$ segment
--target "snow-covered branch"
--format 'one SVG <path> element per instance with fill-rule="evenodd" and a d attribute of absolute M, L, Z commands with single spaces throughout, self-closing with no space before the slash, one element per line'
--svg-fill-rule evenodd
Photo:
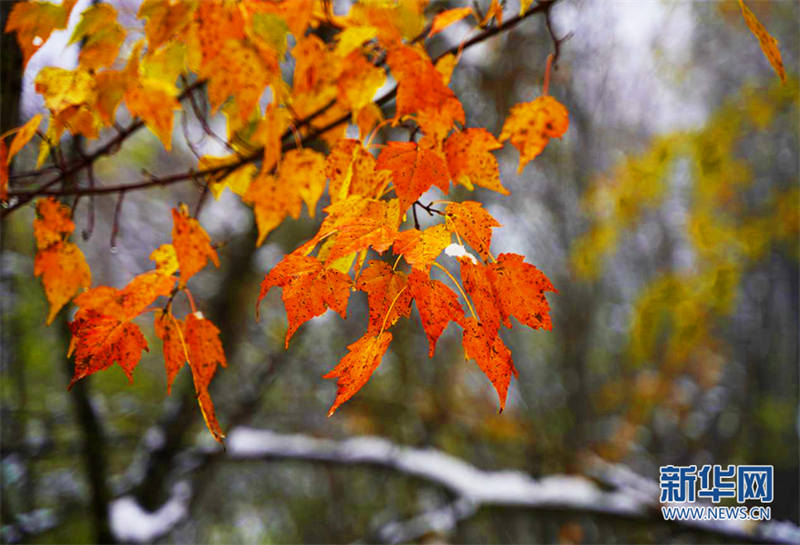
<path fill-rule="evenodd" d="M 598 460 L 592 466 L 593 477 L 611 489 L 605 489 L 588 477 L 573 475 L 552 475 L 537 479 L 518 471 L 485 471 L 439 450 L 403 447 L 379 437 L 360 437 L 340 441 L 316 438 L 300 434 L 284 434 L 242 427 L 231 431 L 224 454 L 216 447 L 199 450 L 199 456 L 208 461 L 244 461 L 301 460 L 347 465 L 362 465 L 386 468 L 443 488 L 453 495 L 454 501 L 433 511 L 423 513 L 406 521 L 391 523 L 379 529 L 375 538 L 389 542 L 409 541 L 431 531 L 448 531 L 483 507 L 506 507 L 572 511 L 642 520 L 662 522 L 659 509 L 657 484 L 634 473 L 623 466 L 608 464 Z M 168 516 L 164 513 L 149 514 L 131 508 L 131 497 L 118 499 L 112 510 L 112 529 L 121 540 L 146 541 L 165 534 L 185 516 L 186 508 L 177 516 Z M 696 521 L 689 523 L 673 523 L 743 541 L 765 541 L 794 544 L 800 540 L 800 529 L 790 523 L 766 522 L 755 525 L 729 521 Z M 170 499 L 163 509 L 175 514 L 180 512 L 180 497 L 188 499 L 185 489 Z M 147 535 L 129 530 L 130 526 L 148 529 Z"/>

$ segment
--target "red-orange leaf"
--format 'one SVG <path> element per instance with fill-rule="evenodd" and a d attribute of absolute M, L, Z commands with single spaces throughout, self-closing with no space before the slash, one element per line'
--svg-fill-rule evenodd
<path fill-rule="evenodd" d="M 405 273 L 393 270 L 387 263 L 373 260 L 369 262 L 367 266 L 360 275 L 356 285 L 358 289 L 367 293 L 369 309 L 369 319 L 368 334 L 376 334 L 380 331 L 390 328 L 401 316 L 406 317 L 410 316 L 411 294 L 407 287 L 407 278 Z"/>
<path fill-rule="evenodd" d="M 284 345 L 288 348 L 289 340 L 297 329 L 304 323 L 314 317 L 322 314 L 330 307 L 345 319 L 351 283 L 350 277 L 336 270 L 325 268 L 321 262 L 315 258 L 296 254 L 289 254 L 268 273 L 263 280 L 257 306 L 272 287 L 276 286 L 284 288 L 282 297 L 286 310 L 289 324 Z"/>
<path fill-rule="evenodd" d="M 454 182 L 460 183 L 471 190 L 475 185 L 495 191 L 505 195 L 509 194 L 508 190 L 503 187 L 500 181 L 498 164 L 496 158 L 489 152 L 503 147 L 492 134 L 482 128 L 470 128 L 463 131 L 453 133 L 445 142 L 444 149 L 450 174 Z"/>
<path fill-rule="evenodd" d="M 397 103 L 397 118 L 416 113 L 418 121 L 425 133 L 432 136 L 437 140 L 444 138 L 456 121 L 463 125 L 465 121 L 463 107 L 451 89 L 444 84 L 440 75 L 425 52 L 405 45 L 400 45 L 390 50 L 387 59 L 393 75 L 398 82 Z"/>
<path fill-rule="evenodd" d="M 374 371 L 379 365 L 392 339 L 391 333 L 385 331 L 378 335 L 368 333 L 357 341 L 348 346 L 349 353 L 328 373 L 322 377 L 327 379 L 338 378 L 337 384 L 338 388 L 337 395 L 334 402 L 329 411 L 328 416 L 332 415 L 340 405 L 348 400 L 365 385 Z"/>
<path fill-rule="evenodd" d="M 489 275 L 489 266 L 482 263 L 474 264 L 469 260 L 461 258 L 461 278 L 465 290 L 472 300 L 483 327 L 489 332 L 497 332 L 504 318 L 501 305 Z"/>
<path fill-rule="evenodd" d="M 219 263 L 216 252 L 210 243 L 210 238 L 196 219 L 189 217 L 188 211 L 182 206 L 181 210 L 173 209 L 173 225 L 172 238 L 180 269 L 180 286 L 184 287 L 189 279 L 196 273 L 205 267 L 208 258 L 218 267 Z"/>
<path fill-rule="evenodd" d="M 440 224 L 428 228 L 423 231 L 416 229 L 410 229 L 399 233 L 393 245 L 393 252 L 402 255 L 408 264 L 427 273 L 430 269 L 431 265 L 446 247 L 450 244 L 451 236 L 445 225 Z"/>
<path fill-rule="evenodd" d="M 510 350 L 505 345 L 497 332 L 486 328 L 472 317 L 464 321 L 463 342 L 466 359 L 474 359 L 484 373 L 492 383 L 497 392 L 500 404 L 500 413 L 504 410 L 508 389 L 512 375 L 517 376 L 517 371 L 514 366 Z"/>
<path fill-rule="evenodd" d="M 68 355 L 75 354 L 75 371 L 68 388 L 72 387 L 77 381 L 91 374 L 106 369 L 116 361 L 124 371 L 130 382 L 132 382 L 132 372 L 140 360 L 142 350 L 148 350 L 147 343 L 138 326 L 129 322 L 124 322 L 91 309 L 81 309 L 76 314 L 74 321 L 69 324 L 73 336 Z"/>
<path fill-rule="evenodd" d="M 492 233 L 490 229 L 501 226 L 478 202 L 470 201 L 466 201 L 459 203 L 450 203 L 446 208 L 446 223 L 449 229 L 465 240 L 475 249 L 484 260 L 489 259 Z"/>
<path fill-rule="evenodd" d="M 549 306 L 544 294 L 547 291 L 558 293 L 547 277 L 537 268 L 533 264 L 524 263 L 524 257 L 517 254 L 505 253 L 498 255 L 497 262 L 488 265 L 488 276 L 493 286 L 506 326 L 510 327 L 509 316 L 513 316 L 525 325 L 535 329 L 540 328 L 548 330 L 553 329 L 549 312 Z"/>
<path fill-rule="evenodd" d="M 411 142 L 389 142 L 387 146 L 382 149 L 377 160 L 376 168 L 391 171 L 396 193 L 400 201 L 400 208 L 403 212 L 424 193 L 434 185 L 438 187 L 444 192 L 448 191 L 450 178 L 444 156 L 437 150 L 429 137 L 423 137 L 419 144 Z"/>
<path fill-rule="evenodd" d="M 206 425 L 216 440 L 221 442 L 225 436 L 216 418 L 212 401 L 208 392 L 208 387 L 216 372 L 218 366 L 226 367 L 226 360 L 219 337 L 219 330 L 211 321 L 204 318 L 200 312 L 187 315 L 185 328 L 186 340 L 189 356 L 189 364 L 192 372 L 195 388 L 198 395 L 198 400 Z"/>
<path fill-rule="evenodd" d="M 459 324 L 464 317 L 463 310 L 458 300 L 458 296 L 443 283 L 429 277 L 418 270 L 413 270 L 408 278 L 408 289 L 416 303 L 420 316 L 422 324 L 429 342 L 429 357 L 433 357 L 437 341 L 451 320 Z"/>
<path fill-rule="evenodd" d="M 188 357 L 188 349 L 184 330 L 185 326 L 184 322 L 175 318 L 170 311 L 162 311 L 155 319 L 154 325 L 156 335 L 163 341 L 163 351 L 167 381 L 167 388 L 169 394 L 175 377 L 186 362 Z"/>
<path fill-rule="evenodd" d="M 560 138 L 566 131 L 568 127 L 568 110 L 552 96 L 546 95 L 538 97 L 530 102 L 518 104 L 512 107 L 510 113 L 503 126 L 499 140 L 504 141 L 510 139 L 512 144 L 519 150 L 520 154 L 518 171 L 521 172 L 525 165 L 541 153 L 551 138 Z"/>

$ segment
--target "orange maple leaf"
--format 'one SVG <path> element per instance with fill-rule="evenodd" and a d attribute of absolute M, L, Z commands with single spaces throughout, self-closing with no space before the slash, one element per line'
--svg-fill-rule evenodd
<path fill-rule="evenodd" d="M 399 121 L 405 115 L 417 114 L 417 120 L 424 132 L 440 142 L 453 126 L 454 122 L 465 123 L 465 117 L 462 105 L 451 89 L 444 84 L 440 75 L 425 52 L 409 46 L 399 45 L 390 50 L 386 59 L 398 84 L 396 117 Z"/>
<path fill-rule="evenodd" d="M 27 65 L 30 58 L 48 39 L 50 35 L 54 30 L 66 28 L 70 14 L 77 0 L 64 0 L 59 6 L 49 2 L 19 2 L 14 5 L 8 17 L 5 28 L 5 33 L 16 31 L 18 43 L 23 54 L 23 66 Z"/>
<path fill-rule="evenodd" d="M 518 172 L 521 172 L 525 165 L 541 153 L 551 138 L 560 138 L 566 131 L 568 127 L 568 110 L 552 96 L 546 95 L 538 97 L 530 102 L 518 104 L 512 107 L 510 113 L 503 126 L 499 140 L 503 142 L 510 139 L 511 143 L 519 150 L 520 154 Z"/>
<path fill-rule="evenodd" d="M 470 128 L 463 131 L 455 132 L 446 139 L 444 146 L 444 151 L 452 180 L 463 185 L 472 190 L 475 185 L 489 189 L 508 196 L 509 192 L 500 182 L 498 162 L 491 151 L 502 148 L 502 146 L 493 135 L 483 128 Z"/>
<path fill-rule="evenodd" d="M 401 317 L 408 317 L 410 313 L 412 296 L 407 287 L 407 275 L 401 271 L 393 270 L 389 264 L 380 261 L 372 260 L 361 273 L 356 284 L 356 288 L 367 293 L 369 310 L 369 322 L 367 334 L 376 334 L 389 328 Z"/>
<path fill-rule="evenodd" d="M 63 240 L 37 252 L 34 263 L 34 276 L 41 276 L 46 296 L 50 304 L 50 310 L 46 322 L 49 326 L 61 308 L 68 303 L 80 288 L 88 288 L 91 284 L 91 273 L 82 251 L 74 244 Z"/>
<path fill-rule="evenodd" d="M 462 341 L 466 359 L 474 359 L 484 373 L 489 379 L 497 392 L 500 404 L 500 413 L 504 410 L 508 389 L 512 375 L 517 376 L 517 371 L 514 366 L 511 353 L 497 333 L 479 323 L 473 318 L 467 318 L 463 324 L 464 328 Z"/>
<path fill-rule="evenodd" d="M 408 277 L 408 289 L 415 302 L 418 309 L 423 327 L 429 342 L 429 357 L 433 357 L 437 341 L 451 320 L 460 324 L 464 317 L 463 309 L 458 300 L 458 296 L 443 283 L 427 276 L 419 270 L 413 270 Z"/>
<path fill-rule="evenodd" d="M 322 377 L 327 379 L 338 378 L 337 384 L 338 388 L 335 400 L 329 411 L 328 416 L 333 415 L 337 408 L 348 400 L 364 386 L 380 363 L 392 339 L 392 333 L 385 331 L 377 335 L 368 333 L 348 347 L 349 351 L 333 369 Z"/>
<path fill-rule="evenodd" d="M 336 270 L 327 268 L 316 258 L 293 253 L 289 254 L 268 273 L 262 282 L 257 304 L 257 312 L 261 301 L 273 286 L 283 287 L 282 297 L 286 309 L 289 325 L 285 340 L 285 347 L 288 348 L 290 338 L 302 324 L 314 317 L 322 314 L 330 307 L 345 319 L 352 281 L 349 276 Z"/>
<path fill-rule="evenodd" d="M 183 206 L 179 209 L 172 209 L 173 222 L 172 238 L 180 269 L 180 287 L 183 288 L 191 277 L 204 268 L 209 258 L 218 268 L 219 264 L 217 253 L 211 245 L 209 236 L 196 219 L 189 217 L 187 208 Z"/>
<path fill-rule="evenodd" d="M 444 11 L 435 16 L 428 37 L 432 37 L 442 31 L 449 26 L 473 14 L 472 8 L 468 7 L 463 7 L 461 8 L 455 8 Z"/>
<path fill-rule="evenodd" d="M 34 221 L 34 233 L 38 249 L 34 263 L 34 276 L 41 276 L 46 296 L 50 304 L 50 309 L 46 323 L 50 325 L 58 312 L 82 288 L 88 288 L 91 283 L 91 273 L 82 251 L 73 243 L 66 240 L 76 227 L 70 218 L 71 210 L 51 197 L 37 201 L 37 217 Z"/>
<path fill-rule="evenodd" d="M 449 203 L 445 210 L 447 227 L 461 237 L 475 249 L 484 260 L 489 259 L 492 233 L 490 229 L 501 226 L 482 206 L 479 202 L 471 201 L 465 201 L 458 203 Z"/>
<path fill-rule="evenodd" d="M 430 269 L 433 262 L 450 243 L 452 237 L 445 225 L 439 224 L 421 231 L 417 229 L 410 229 L 400 232 L 395 240 L 393 247 L 394 252 L 403 256 L 408 264 L 427 273 Z"/>
<path fill-rule="evenodd" d="M 499 255 L 496 262 L 488 265 L 488 275 L 495 292 L 502 314 L 505 325 L 510 328 L 509 316 L 513 316 L 523 324 L 535 329 L 542 328 L 548 330 L 552 329 L 552 324 L 549 312 L 549 306 L 544 294 L 548 291 L 558 293 L 548 278 L 536 266 L 524 262 L 524 257 L 518 254 L 504 253 Z"/>
<path fill-rule="evenodd" d="M 371 248 L 380 253 L 389 248 L 395 240 L 400 220 L 400 213 L 397 198 L 388 201 L 352 196 L 347 199 L 334 203 L 325 209 L 329 215 L 323 222 L 317 235 L 308 244 L 314 245 L 323 238 L 335 234 L 336 237 L 330 248 L 327 258 L 328 263 L 350 254 Z"/>
<path fill-rule="evenodd" d="M 376 168 L 391 171 L 396 193 L 400 201 L 400 210 L 404 211 L 434 184 L 446 194 L 449 188 L 450 177 L 444 155 L 435 148 L 435 143 L 430 137 L 426 136 L 420 140 L 419 144 L 411 142 L 389 142 L 387 146 L 382 149 L 377 159 Z"/>
<path fill-rule="evenodd" d="M 185 328 L 186 343 L 188 347 L 189 363 L 200 407 L 207 427 L 217 441 L 221 442 L 225 436 L 215 416 L 214 406 L 208 391 L 210 383 L 216 372 L 218 366 L 226 367 L 226 360 L 219 337 L 219 329 L 209 320 L 204 318 L 201 313 L 197 312 L 188 315 L 186 319 Z"/>
<path fill-rule="evenodd" d="M 171 387 L 178 373 L 188 359 L 188 348 L 186 344 L 185 325 L 183 321 L 174 317 L 170 311 L 166 310 L 157 315 L 154 322 L 154 327 L 156 335 L 162 340 L 163 346 L 163 352 L 165 363 L 165 369 L 167 377 L 167 391 L 171 394 Z"/>
<path fill-rule="evenodd" d="M 325 174 L 329 179 L 329 193 L 333 203 L 347 198 L 352 195 L 374 198 L 378 197 L 380 191 L 389 183 L 389 173 L 382 171 L 376 170 L 376 162 L 372 154 L 365 149 L 359 140 L 351 139 L 341 139 L 331 151 L 326 160 Z"/>
<path fill-rule="evenodd" d="M 76 313 L 75 318 L 69 325 L 73 336 L 68 355 L 75 354 L 75 371 L 68 388 L 72 387 L 77 381 L 91 374 L 108 368 L 116 361 L 124 371 L 128 379 L 132 383 L 132 372 L 141 359 L 141 350 L 148 350 L 147 343 L 139 327 L 131 322 L 124 322 L 93 309 L 81 309 Z"/>
<path fill-rule="evenodd" d="M 495 289 L 489 275 L 489 267 L 482 263 L 474 264 L 469 259 L 461 258 L 461 278 L 465 290 L 472 300 L 477 313 L 480 318 L 482 327 L 489 332 L 497 332 L 503 320 L 503 312 Z"/>
<path fill-rule="evenodd" d="M 75 354 L 75 372 L 69 387 L 85 376 L 107 368 L 117 361 L 132 383 L 132 371 L 141 359 L 141 350 L 148 350 L 147 344 L 138 326 L 130 322 L 150 305 L 157 297 L 170 295 L 175 284 L 175 278 L 158 271 L 151 271 L 137 276 L 122 290 L 107 286 L 99 286 L 77 296 L 73 302 L 80 308 L 70 326 L 72 338 L 68 355 Z"/>

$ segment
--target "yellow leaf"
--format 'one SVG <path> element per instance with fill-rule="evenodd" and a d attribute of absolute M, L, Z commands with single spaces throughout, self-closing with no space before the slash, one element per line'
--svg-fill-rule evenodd
<path fill-rule="evenodd" d="M 79 65 L 89 69 L 96 69 L 112 64 L 116 59 L 121 45 L 125 38 L 125 31 L 117 21 L 117 10 L 109 4 L 99 3 L 88 8 L 81 15 L 81 20 L 75 28 L 68 45 L 85 39 L 79 54 Z"/>
<path fill-rule="evenodd" d="M 156 270 L 162 274 L 171 275 L 178 271 L 179 265 L 177 255 L 174 246 L 171 244 L 163 244 L 149 255 L 149 259 L 156 263 Z"/>
<path fill-rule="evenodd" d="M 468 7 L 464 7 L 460 8 L 456 8 L 444 11 L 440 13 L 434 18 L 431 29 L 428 37 L 432 37 L 442 31 L 449 26 L 467 17 L 472 14 L 472 8 Z"/>
<path fill-rule="evenodd" d="M 209 189 L 217 200 L 227 186 L 236 195 L 242 196 L 246 193 L 249 186 L 256 173 L 256 167 L 252 164 L 247 164 L 235 170 L 226 176 L 220 179 L 217 177 L 209 181 Z M 241 159 L 235 155 L 225 157 L 205 156 L 201 157 L 198 163 L 199 170 L 205 170 L 210 168 L 219 167 L 236 163 Z"/>
<path fill-rule="evenodd" d="M 334 50 L 334 54 L 342 58 L 346 57 L 353 51 L 360 48 L 366 42 L 373 39 L 377 36 L 377 27 L 368 26 L 352 26 L 347 28 L 337 35 L 337 44 Z"/>
<path fill-rule="evenodd" d="M 180 106 L 168 87 L 160 84 L 157 80 L 142 79 L 126 90 L 124 95 L 126 106 L 132 115 L 141 118 L 149 129 L 158 136 L 167 151 L 171 150 L 173 119 L 173 110 L 180 109 Z"/>
<path fill-rule="evenodd" d="M 30 140 L 36 132 L 40 123 L 42 118 L 42 114 L 38 114 L 33 117 L 24 125 L 18 129 L 16 134 L 9 147 L 6 161 L 6 165 L 10 165 L 12 159 Z"/>
<path fill-rule="evenodd" d="M 538 97 L 531 102 L 518 104 L 512 107 L 511 111 L 503 126 L 499 140 L 502 142 L 510 139 L 512 144 L 520 151 L 520 159 L 518 172 L 521 172 L 525 165 L 541 153 L 551 138 L 560 138 L 566 131 L 568 127 L 568 111 L 563 105 L 549 95 Z"/>
<path fill-rule="evenodd" d="M 759 42 L 762 51 L 783 83 L 785 82 L 786 76 L 777 40 L 767 32 L 765 28 L 756 17 L 754 13 L 746 6 L 743 0 L 739 0 L 739 2 L 744 19 L 751 31 L 755 35 Z"/>

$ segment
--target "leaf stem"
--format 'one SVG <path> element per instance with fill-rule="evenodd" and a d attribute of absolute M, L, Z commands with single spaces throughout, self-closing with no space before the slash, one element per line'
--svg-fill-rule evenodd
<path fill-rule="evenodd" d="M 450 272 L 444 267 L 438 263 L 434 261 L 432 264 L 443 271 L 451 280 L 456 286 L 463 297 L 470 311 L 473 318 L 478 319 L 474 309 L 471 303 L 464 290 L 460 284 Z"/>

